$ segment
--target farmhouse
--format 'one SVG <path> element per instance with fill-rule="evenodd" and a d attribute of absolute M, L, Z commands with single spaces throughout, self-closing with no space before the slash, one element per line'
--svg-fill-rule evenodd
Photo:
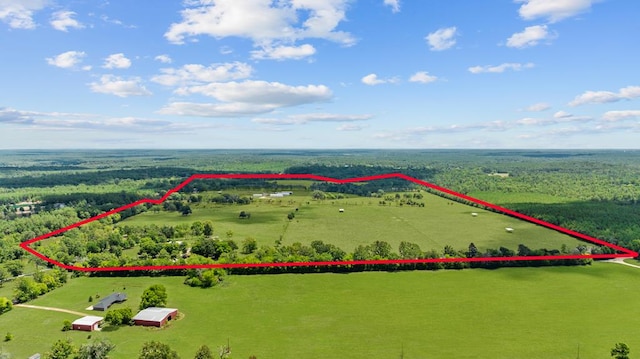
<path fill-rule="evenodd" d="M 106 311 L 112 304 L 116 303 L 120 303 L 124 302 L 127 298 L 125 293 L 112 293 L 112 294 L 106 297 L 92 307 L 93 310 L 102 311 Z"/>
<path fill-rule="evenodd" d="M 104 318 L 96 316 L 86 316 L 72 322 L 72 329 L 75 330 L 86 331 L 90 331 L 99 330 L 99 326 L 102 322 Z"/>
<path fill-rule="evenodd" d="M 166 308 L 150 307 L 139 312 L 132 318 L 135 325 L 150 326 L 160 327 L 166 324 L 168 321 L 176 318 L 179 309 L 170 308 Z"/>

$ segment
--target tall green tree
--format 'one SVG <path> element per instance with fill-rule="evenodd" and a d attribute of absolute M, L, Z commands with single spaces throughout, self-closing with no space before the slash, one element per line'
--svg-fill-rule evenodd
<path fill-rule="evenodd" d="M 167 300 L 167 294 L 166 289 L 163 285 L 159 284 L 155 284 L 147 288 L 143 293 L 141 298 L 140 309 L 144 309 L 150 307 L 165 307 Z"/>
<path fill-rule="evenodd" d="M 629 347 L 624 343 L 617 343 L 611 350 L 611 356 L 615 358 L 616 359 L 629 359 L 629 355 L 630 351 Z"/>
<path fill-rule="evenodd" d="M 153 341 L 147 342 L 143 345 L 139 359 L 180 359 L 176 351 L 171 349 L 168 345 L 160 342 Z"/>
<path fill-rule="evenodd" d="M 80 348 L 78 352 L 77 359 L 108 359 L 108 353 L 115 348 L 115 345 L 108 340 L 104 339 L 95 341 L 92 343 L 83 344 Z"/>
<path fill-rule="evenodd" d="M 45 359 L 68 359 L 73 358 L 77 351 L 77 349 L 72 343 L 70 339 L 58 339 L 52 346 L 50 351 L 45 354 Z"/>
<path fill-rule="evenodd" d="M 195 355 L 194 359 L 213 359 L 213 355 L 209 347 L 205 345 L 202 345 L 198 350 Z"/>

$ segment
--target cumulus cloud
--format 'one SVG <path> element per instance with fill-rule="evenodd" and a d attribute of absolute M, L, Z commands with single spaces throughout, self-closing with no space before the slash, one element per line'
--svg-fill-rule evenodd
<path fill-rule="evenodd" d="M 293 51 L 295 56 L 289 58 L 300 58 L 311 50 L 309 46 L 295 46 L 295 42 L 309 38 L 325 39 L 345 45 L 352 45 L 355 41 L 351 34 L 336 29 L 346 17 L 346 10 L 349 0 L 284 0 L 280 1 L 264 0 L 193 0 L 185 2 L 185 9 L 181 11 L 181 21 L 171 25 L 165 34 L 167 41 L 176 44 L 182 44 L 188 38 L 206 35 L 216 38 L 233 37 L 250 38 L 255 46 L 267 52 L 261 53 L 259 49 L 257 56 L 270 57 L 269 48 L 277 50 L 274 58 L 280 59 Z"/>
<path fill-rule="evenodd" d="M 156 56 L 154 59 L 159 62 L 167 64 L 172 63 L 172 60 L 170 56 L 165 54 L 163 54 Z"/>
<path fill-rule="evenodd" d="M 400 0 L 384 0 L 384 5 L 391 7 L 393 13 L 396 13 L 400 11 Z"/>
<path fill-rule="evenodd" d="M 592 104 L 617 102 L 623 100 L 630 100 L 640 97 L 640 86 L 628 86 L 620 89 L 618 92 L 602 91 L 587 91 L 582 94 L 575 97 L 569 104 L 571 106 L 575 106 L 587 104 Z"/>
<path fill-rule="evenodd" d="M 67 32 L 69 28 L 73 28 L 78 29 L 84 28 L 84 25 L 72 17 L 76 15 L 76 13 L 72 11 L 58 11 L 53 13 L 50 21 L 50 25 L 55 29 L 60 31 Z"/>
<path fill-rule="evenodd" d="M 535 112 L 539 112 L 544 111 L 552 107 L 548 104 L 546 103 L 537 103 L 530 106 L 525 109 L 526 111 Z"/>
<path fill-rule="evenodd" d="M 469 67 L 468 71 L 474 74 L 485 73 L 502 73 L 508 70 L 519 71 L 523 69 L 532 68 L 535 66 L 533 63 L 528 63 L 524 64 L 518 63 L 504 63 L 496 66 L 490 65 Z"/>
<path fill-rule="evenodd" d="M 441 28 L 434 32 L 428 34 L 425 39 L 426 39 L 432 51 L 440 51 L 448 49 L 454 46 L 456 42 L 455 38 L 457 30 L 456 27 L 450 27 L 446 28 Z"/>
<path fill-rule="evenodd" d="M 526 27 L 523 32 L 516 33 L 507 39 L 507 46 L 514 48 L 524 48 L 533 46 L 537 45 L 540 41 L 552 39 L 555 35 L 550 34 L 547 28 L 547 25 L 538 25 L 534 26 Z"/>
<path fill-rule="evenodd" d="M 199 94 L 217 99 L 218 103 L 173 102 L 160 110 L 161 114 L 170 114 L 211 117 L 228 117 L 267 113 L 283 107 L 289 107 L 328 101 L 332 98 L 332 93 L 328 87 L 320 85 L 292 86 L 276 82 L 256 81 L 247 80 L 240 82 L 215 82 L 202 85 L 197 85 L 180 88 L 177 92 L 182 95 Z"/>
<path fill-rule="evenodd" d="M 251 76 L 253 69 L 250 65 L 240 62 L 234 62 L 230 63 L 214 64 L 207 66 L 199 64 L 188 64 L 178 68 L 166 68 L 160 70 L 161 74 L 152 77 L 151 81 L 167 86 L 174 86 L 178 85 L 183 86 L 200 84 L 214 82 L 221 82 L 233 80 L 244 79 Z"/>
<path fill-rule="evenodd" d="M 365 121 L 374 117 L 371 115 L 347 115 L 341 114 L 319 113 L 313 113 L 309 114 L 305 114 L 291 115 L 284 118 L 256 118 L 252 119 L 252 122 L 256 123 L 272 125 L 297 125 L 321 122 L 348 122 Z"/>
<path fill-rule="evenodd" d="M 609 111 L 603 114 L 602 118 L 606 121 L 613 122 L 628 119 L 633 119 L 640 118 L 640 110 L 617 110 L 613 111 Z"/>
<path fill-rule="evenodd" d="M 111 54 L 106 58 L 104 63 L 103 68 L 112 69 L 125 69 L 131 67 L 131 60 L 125 57 L 124 53 L 118 53 L 116 54 Z"/>
<path fill-rule="evenodd" d="M 294 106 L 309 103 L 328 101 L 333 95 L 327 86 L 320 85 L 292 86 L 276 82 L 256 81 L 247 80 L 242 82 L 236 82 L 212 83 L 204 85 L 198 85 L 185 88 L 183 94 L 199 94 L 211 97 L 223 102 L 234 102 L 260 104 L 271 105 L 277 107 Z"/>
<path fill-rule="evenodd" d="M 526 20 L 531 20 L 541 18 L 545 18 L 552 22 L 556 22 L 571 17 L 589 10 L 592 4 L 596 0 L 516 0 L 515 2 L 523 3 L 519 9 L 519 13 L 522 18 Z"/>
<path fill-rule="evenodd" d="M 438 78 L 436 76 L 430 75 L 425 71 L 419 71 L 421 72 L 417 72 L 410 77 L 409 80 L 411 82 L 416 82 L 425 84 L 437 81 Z"/>
<path fill-rule="evenodd" d="M 83 58 L 86 56 L 85 52 L 77 51 L 68 51 L 58 55 L 54 57 L 48 58 L 45 59 L 49 65 L 67 69 L 74 68 L 77 64 L 81 63 Z"/>
<path fill-rule="evenodd" d="M 36 27 L 33 17 L 34 12 L 41 10 L 48 6 L 52 2 L 49 0 L 0 0 L 0 20 L 8 24 L 10 28 L 19 29 L 32 29 Z"/>
<path fill-rule="evenodd" d="M 398 78 L 393 78 L 381 79 L 374 73 L 372 73 L 365 76 L 361 79 L 361 82 L 367 85 L 372 86 L 387 83 L 394 83 L 398 82 Z"/>
<path fill-rule="evenodd" d="M 234 117 L 260 114 L 273 111 L 276 107 L 272 105 L 244 103 L 205 103 L 183 102 L 172 102 L 158 111 L 158 113 L 166 115 L 194 116 L 197 117 Z"/>
<path fill-rule="evenodd" d="M 118 76 L 110 75 L 102 75 L 99 82 L 93 82 L 89 84 L 92 91 L 97 93 L 110 94 L 120 97 L 139 96 L 146 96 L 151 95 L 151 92 L 142 85 L 142 80 L 138 77 L 133 77 L 128 79 L 124 79 Z"/>
<path fill-rule="evenodd" d="M 270 46 L 266 46 L 259 50 L 252 51 L 251 54 L 253 59 L 267 59 L 282 60 L 293 59 L 298 60 L 315 54 L 316 50 L 312 45 L 308 44 L 304 44 L 299 46 L 278 46 L 274 47 Z"/>

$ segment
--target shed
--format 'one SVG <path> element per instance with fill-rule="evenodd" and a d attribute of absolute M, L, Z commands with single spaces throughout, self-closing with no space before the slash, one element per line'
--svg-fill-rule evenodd
<path fill-rule="evenodd" d="M 343 213 L 344 211 L 343 207 L 342 209 L 341 207 L 339 210 L 340 213 Z"/>
<path fill-rule="evenodd" d="M 90 331 L 99 330 L 99 324 L 103 321 L 104 317 L 92 316 L 86 316 L 75 320 L 72 324 L 72 329 L 75 330 L 86 331 Z"/>
<path fill-rule="evenodd" d="M 507 227 L 506 226 L 505 230 L 510 233 L 511 233 L 515 230 L 513 228 Z"/>
<path fill-rule="evenodd" d="M 474 212 L 473 212 L 470 214 L 474 217 L 478 216 L 478 213 Z"/>
<path fill-rule="evenodd" d="M 178 309 L 173 308 L 169 308 L 149 307 L 139 312 L 132 318 L 135 325 L 150 326 L 160 327 L 166 324 L 170 320 L 177 318 Z"/>
<path fill-rule="evenodd" d="M 113 293 L 108 296 L 104 298 L 99 302 L 93 306 L 92 310 L 102 311 L 106 311 L 109 307 L 115 303 L 120 303 L 125 302 L 127 298 L 125 293 Z"/>

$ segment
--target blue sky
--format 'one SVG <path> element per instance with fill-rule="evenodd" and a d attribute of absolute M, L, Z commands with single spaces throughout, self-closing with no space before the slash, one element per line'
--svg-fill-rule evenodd
<path fill-rule="evenodd" d="M 144 0 L 61 1 L 49 0 L 0 0 L 0 149 L 47 148 L 640 148 L 640 37 L 640 2 L 627 0 L 453 0 L 443 1 L 373 0 L 207 0 L 164 1 Z"/>

